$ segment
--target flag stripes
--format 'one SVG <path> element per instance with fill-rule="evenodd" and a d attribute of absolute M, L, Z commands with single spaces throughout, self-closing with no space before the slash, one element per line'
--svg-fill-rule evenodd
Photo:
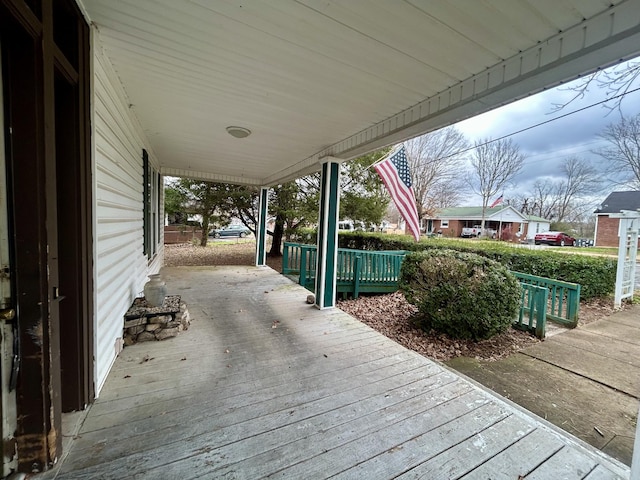
<path fill-rule="evenodd" d="M 503 203 L 503 195 L 502 195 L 496 199 L 490 206 L 489 208 L 492 208 L 499 205 Z"/>
<path fill-rule="evenodd" d="M 404 147 L 374 166 L 390 194 L 398 210 L 406 222 L 416 241 L 419 241 L 420 237 L 419 219 L 417 209 L 414 192 L 412 186 L 409 168 Z"/>

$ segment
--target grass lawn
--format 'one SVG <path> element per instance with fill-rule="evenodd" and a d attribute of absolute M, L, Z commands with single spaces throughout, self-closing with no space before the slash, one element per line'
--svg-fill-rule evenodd
<path fill-rule="evenodd" d="M 574 247 L 576 248 L 571 248 L 569 253 L 589 255 L 610 256 L 617 257 L 618 253 L 618 247 Z M 568 252 L 567 247 L 550 247 L 550 250 L 562 252 Z"/>

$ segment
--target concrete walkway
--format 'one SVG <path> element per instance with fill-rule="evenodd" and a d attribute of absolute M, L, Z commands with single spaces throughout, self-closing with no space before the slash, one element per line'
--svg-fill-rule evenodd
<path fill-rule="evenodd" d="M 528 409 L 628 465 L 631 461 L 640 395 L 640 305 L 634 305 L 609 317 L 578 328 L 560 333 L 503 360 L 495 362 L 481 362 L 470 359 L 456 359 L 447 364 Z"/>

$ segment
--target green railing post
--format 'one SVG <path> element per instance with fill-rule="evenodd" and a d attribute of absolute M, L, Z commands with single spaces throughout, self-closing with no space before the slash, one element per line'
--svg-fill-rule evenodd
<path fill-rule="evenodd" d="M 284 244 L 284 248 L 282 262 L 282 272 L 284 275 L 288 274 L 290 269 L 289 266 L 289 249 L 294 247 L 290 244 L 286 242 Z"/>
<path fill-rule="evenodd" d="M 567 317 L 572 323 L 574 328 L 578 323 L 579 307 L 580 289 L 580 285 L 577 285 L 577 289 L 574 291 L 570 291 L 568 297 Z"/>
<path fill-rule="evenodd" d="M 521 294 L 519 314 L 516 322 L 514 322 L 514 327 L 533 333 L 539 338 L 544 338 L 546 331 L 546 312 L 548 295 L 548 291 L 545 287 L 519 282 L 522 288 Z M 525 321 L 526 314 L 528 321 Z"/>
<path fill-rule="evenodd" d="M 360 255 L 356 255 L 354 260 L 353 277 L 353 298 L 358 298 L 360 290 L 360 281 L 362 258 Z"/>
<path fill-rule="evenodd" d="M 307 255 L 308 250 L 307 246 L 300 246 L 300 257 L 299 259 L 300 265 L 299 284 L 302 286 L 306 286 L 307 281 L 308 277 L 307 264 Z"/>
<path fill-rule="evenodd" d="M 543 339 L 546 334 L 546 307 L 548 299 L 548 290 L 543 287 L 536 287 L 536 320 L 535 333 L 538 338 Z"/>

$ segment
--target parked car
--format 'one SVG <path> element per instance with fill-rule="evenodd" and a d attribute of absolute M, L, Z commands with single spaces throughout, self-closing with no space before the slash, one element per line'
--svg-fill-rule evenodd
<path fill-rule="evenodd" d="M 356 230 L 354 223 L 350 221 L 339 221 L 338 224 L 338 229 L 341 231 L 352 231 Z"/>
<path fill-rule="evenodd" d="M 574 246 L 576 241 L 577 240 L 564 232 L 550 231 L 549 232 L 537 233 L 534 238 L 535 245 L 545 244 L 549 245 L 564 246 Z"/>
<path fill-rule="evenodd" d="M 243 225 L 230 225 L 220 229 L 213 229 L 209 232 L 209 236 L 216 238 L 225 237 L 238 237 L 243 238 L 252 233 L 248 228 Z"/>

